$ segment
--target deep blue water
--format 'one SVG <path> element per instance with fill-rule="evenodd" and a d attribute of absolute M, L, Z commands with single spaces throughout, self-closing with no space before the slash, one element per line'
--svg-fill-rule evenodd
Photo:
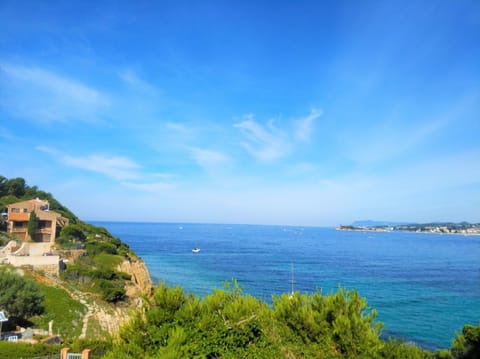
<path fill-rule="evenodd" d="M 318 289 L 325 293 L 335 291 L 340 286 L 357 290 L 378 313 L 377 319 L 385 324 L 384 334 L 399 337 L 430 349 L 450 347 L 454 335 L 467 323 L 480 324 L 480 236 L 442 235 L 394 232 L 384 233 L 348 232 L 327 228 L 276 226 L 151 223 L 95 222 L 94 224 L 104 226 L 113 234 L 129 244 L 134 251 L 144 259 L 153 279 L 165 281 L 169 285 L 181 285 L 186 291 L 201 295 L 210 294 L 213 288 L 221 288 L 224 282 L 235 278 L 246 292 L 269 301 L 272 295 L 291 291 L 292 263 L 295 290 L 310 293 Z M 190 252 L 195 246 L 202 249 L 198 255 Z"/>

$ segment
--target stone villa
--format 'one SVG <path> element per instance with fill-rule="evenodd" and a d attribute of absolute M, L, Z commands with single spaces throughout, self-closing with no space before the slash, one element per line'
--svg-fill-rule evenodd
<path fill-rule="evenodd" d="M 49 202 L 38 199 L 39 198 L 30 200 L 14 203 L 7 206 L 8 221 L 7 222 L 7 231 L 12 234 L 23 240 L 28 240 L 29 238 L 27 231 L 29 218 L 31 212 L 34 211 L 37 218 L 37 228 L 34 236 L 31 240 L 35 242 L 45 242 L 54 243 L 57 234 L 57 230 L 59 230 L 68 223 L 68 219 L 63 217 L 58 213 L 49 210 Z"/>
<path fill-rule="evenodd" d="M 58 275 L 60 266 L 60 256 L 52 254 L 52 247 L 54 246 L 56 237 L 61 228 L 68 223 L 68 219 L 63 217 L 59 213 L 49 210 L 49 202 L 37 198 L 11 204 L 7 206 L 7 231 L 21 241 L 10 241 L 4 248 L 0 248 L 0 261 L 11 264 L 16 267 L 31 266 L 49 273 Z M 31 239 L 28 232 L 28 224 L 31 211 L 35 212 L 37 220 L 37 226 L 34 234 Z"/>

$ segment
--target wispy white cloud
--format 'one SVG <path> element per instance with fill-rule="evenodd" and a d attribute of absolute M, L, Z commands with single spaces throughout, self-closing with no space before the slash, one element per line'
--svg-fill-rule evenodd
<path fill-rule="evenodd" d="M 12 141 L 17 139 L 17 137 L 12 134 L 8 129 L 1 127 L 0 128 L 0 138 L 3 138 L 7 140 L 11 140 Z"/>
<path fill-rule="evenodd" d="M 98 155 L 91 155 L 84 157 L 75 157 L 66 155 L 62 157 L 62 162 L 67 165 L 100 173 L 117 180 L 131 179 L 135 179 L 139 177 L 138 173 L 136 171 L 140 166 L 126 157 L 122 157 Z"/>
<path fill-rule="evenodd" d="M 193 158 L 197 163 L 199 165 L 203 167 L 211 167 L 218 166 L 226 164 L 230 161 L 230 157 L 222 152 L 207 149 L 199 148 L 190 148 L 190 152 Z"/>
<path fill-rule="evenodd" d="M 244 148 L 253 156 L 259 160 L 264 161 L 272 161 L 283 157 L 289 153 L 291 146 L 288 136 L 282 131 L 278 129 L 274 126 L 273 120 L 269 121 L 266 126 L 263 126 L 254 120 L 254 116 L 250 114 L 246 116 L 243 121 L 235 124 L 235 127 L 240 129 L 247 140 L 241 143 Z"/>
<path fill-rule="evenodd" d="M 299 120 L 295 121 L 295 139 L 302 142 L 309 141 L 313 132 L 314 126 L 314 122 L 322 115 L 322 111 L 318 109 L 312 109 L 309 115 Z"/>
<path fill-rule="evenodd" d="M 407 116 L 400 118 L 398 114 L 394 113 L 370 127 L 366 127 L 360 131 L 349 131 L 348 135 L 342 137 L 342 147 L 347 152 L 347 156 L 359 164 L 371 164 L 394 160 L 403 155 L 411 155 L 423 146 L 432 148 L 432 144 L 438 137 L 448 138 L 448 131 L 459 127 L 468 126 L 469 118 L 479 110 L 478 104 L 480 97 L 480 93 L 476 91 L 459 97 L 451 102 L 429 114 L 421 117 L 417 114 L 413 120 Z"/>
<path fill-rule="evenodd" d="M 289 173 L 293 175 L 302 175 L 309 174 L 313 173 L 318 170 L 318 165 L 317 165 L 313 163 L 306 162 L 302 162 L 295 165 L 290 168 Z"/>
<path fill-rule="evenodd" d="M 125 69 L 121 71 L 120 70 L 119 75 L 122 81 L 126 83 L 134 89 L 139 91 L 153 93 L 157 92 L 157 88 L 139 77 L 135 71 L 131 69 Z"/>
<path fill-rule="evenodd" d="M 140 165 L 125 157 L 119 156 L 108 156 L 96 154 L 80 157 L 82 156 L 71 156 L 55 149 L 43 146 L 39 146 L 35 148 L 40 151 L 51 155 L 58 159 L 65 165 L 86 170 L 93 172 L 99 173 L 116 180 L 130 180 L 139 178 L 140 176 L 138 172 Z"/>
<path fill-rule="evenodd" d="M 445 128 L 450 122 L 444 119 L 436 119 L 429 122 L 425 122 L 408 126 L 389 122 L 388 121 L 371 129 L 366 129 L 361 133 L 355 134 L 355 138 L 350 138 L 343 142 L 344 148 L 348 151 L 348 155 L 355 161 L 362 164 L 366 164 L 379 162 L 393 160 L 398 156 L 413 150 Z"/>
<path fill-rule="evenodd" d="M 177 186 L 173 183 L 169 182 L 165 182 L 159 181 L 161 182 L 148 182 L 144 183 L 126 182 L 122 182 L 122 185 L 129 188 L 140 191 L 152 193 L 157 193 L 173 189 Z"/>
<path fill-rule="evenodd" d="M 0 102 L 0 106 L 16 117 L 42 122 L 55 122 L 72 120 L 81 121 L 96 121 L 100 112 L 108 106 L 110 101 L 108 96 L 102 92 L 77 80 L 69 78 L 48 70 L 37 67 L 30 67 L 0 62 L 0 85 L 5 91 L 3 98 Z"/>
<path fill-rule="evenodd" d="M 191 131 L 187 126 L 181 123 L 175 122 L 166 122 L 165 125 L 166 128 L 179 134 L 185 135 L 190 133 Z"/>
<path fill-rule="evenodd" d="M 246 140 L 240 143 L 245 150 L 258 160 L 267 162 L 280 159 L 290 154 L 300 142 L 308 142 L 313 134 L 315 122 L 322 114 L 322 111 L 318 109 L 312 109 L 309 115 L 299 119 L 288 122 L 293 127 L 293 131 L 287 131 L 284 129 L 276 127 L 273 120 L 268 121 L 265 125 L 263 125 L 254 120 L 253 114 L 246 115 L 242 121 L 234 124 L 234 127 L 240 129 Z"/>
<path fill-rule="evenodd" d="M 120 156 L 108 156 L 95 154 L 84 156 L 72 156 L 64 153 L 54 148 L 46 146 L 36 146 L 37 150 L 48 154 L 64 165 L 100 174 L 117 181 L 124 187 L 138 191 L 152 193 L 156 193 L 169 190 L 176 188 L 175 175 L 168 173 L 149 173 L 143 172 L 141 166 L 128 158 Z"/>

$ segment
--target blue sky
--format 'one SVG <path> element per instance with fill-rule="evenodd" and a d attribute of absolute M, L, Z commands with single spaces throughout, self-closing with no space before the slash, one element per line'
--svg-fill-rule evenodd
<path fill-rule="evenodd" d="M 401 221 L 480 221 L 480 1 L 161 1 L 50 2 L 0 0 L 0 144 L 3 152 L 0 173 L 9 178 L 20 176 L 51 193 L 83 219 L 303 225 L 339 225 L 362 219 Z"/>

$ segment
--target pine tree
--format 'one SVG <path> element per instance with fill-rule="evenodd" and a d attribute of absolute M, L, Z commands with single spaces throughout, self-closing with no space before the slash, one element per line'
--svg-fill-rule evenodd
<path fill-rule="evenodd" d="M 28 224 L 28 234 L 31 239 L 34 240 L 35 236 L 35 232 L 37 227 L 37 217 L 34 210 L 30 214 Z"/>

